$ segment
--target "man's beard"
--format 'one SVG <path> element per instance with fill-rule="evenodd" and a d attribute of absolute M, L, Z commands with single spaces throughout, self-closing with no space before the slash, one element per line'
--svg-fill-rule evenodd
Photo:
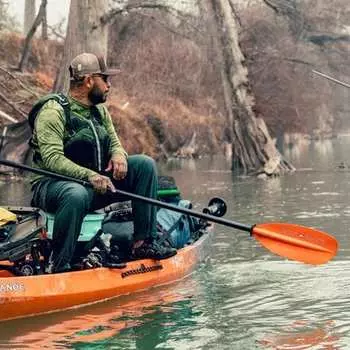
<path fill-rule="evenodd" d="M 103 93 L 103 91 L 94 84 L 92 88 L 89 92 L 88 94 L 88 98 L 93 105 L 96 105 L 105 102 L 107 98 L 107 94 Z"/>

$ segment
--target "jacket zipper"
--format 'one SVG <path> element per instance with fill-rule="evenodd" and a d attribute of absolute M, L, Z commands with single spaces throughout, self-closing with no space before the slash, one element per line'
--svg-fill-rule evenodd
<path fill-rule="evenodd" d="M 95 139 L 97 147 L 97 155 L 98 167 L 98 171 L 101 172 L 101 147 L 99 139 L 94 125 L 92 121 L 91 120 L 87 120 L 89 123 L 93 132 Z"/>

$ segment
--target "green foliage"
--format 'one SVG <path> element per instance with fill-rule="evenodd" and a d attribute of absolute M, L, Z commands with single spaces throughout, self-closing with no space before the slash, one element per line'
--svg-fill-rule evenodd
<path fill-rule="evenodd" d="M 10 31 L 14 32 L 19 31 L 19 24 L 15 17 L 10 14 L 9 11 L 9 1 L 4 0 L 0 0 L 0 31 Z"/>

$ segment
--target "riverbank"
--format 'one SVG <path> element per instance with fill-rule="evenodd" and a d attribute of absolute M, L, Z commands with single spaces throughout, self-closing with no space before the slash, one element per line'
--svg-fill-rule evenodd
<path fill-rule="evenodd" d="M 125 88 L 130 78 L 130 72 L 124 72 L 112 79 L 112 86 L 107 105 L 111 113 L 114 124 L 125 148 L 130 154 L 139 153 L 145 153 L 157 159 L 165 159 L 169 157 L 197 157 L 204 154 L 213 154 L 223 152 L 227 125 L 222 109 L 222 104 L 206 96 L 192 100 L 182 93 L 182 99 L 176 94 L 169 94 L 159 89 L 153 93 L 154 98 L 150 99 L 147 91 L 137 91 L 133 88 L 129 90 Z M 35 101 L 41 96 L 50 92 L 54 84 L 56 73 L 59 68 L 63 47 L 61 42 L 50 40 L 43 41 L 39 39 L 33 40 L 27 68 L 25 72 L 20 72 L 16 69 L 24 37 L 14 33 L 1 33 L 0 38 L 0 84 L 3 88 L 0 97 L 0 127 L 11 124 L 11 120 L 21 121 L 25 120 L 28 112 Z M 148 87 L 154 90 L 154 83 Z M 22 139 L 23 144 L 28 140 Z"/>

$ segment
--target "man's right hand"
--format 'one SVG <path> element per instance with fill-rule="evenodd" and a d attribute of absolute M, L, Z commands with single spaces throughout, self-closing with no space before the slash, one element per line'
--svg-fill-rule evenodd
<path fill-rule="evenodd" d="M 96 174 L 91 176 L 90 176 L 88 180 L 92 185 L 95 191 L 102 194 L 106 193 L 107 189 L 113 192 L 117 191 L 111 180 L 109 177 L 98 174 Z"/>

